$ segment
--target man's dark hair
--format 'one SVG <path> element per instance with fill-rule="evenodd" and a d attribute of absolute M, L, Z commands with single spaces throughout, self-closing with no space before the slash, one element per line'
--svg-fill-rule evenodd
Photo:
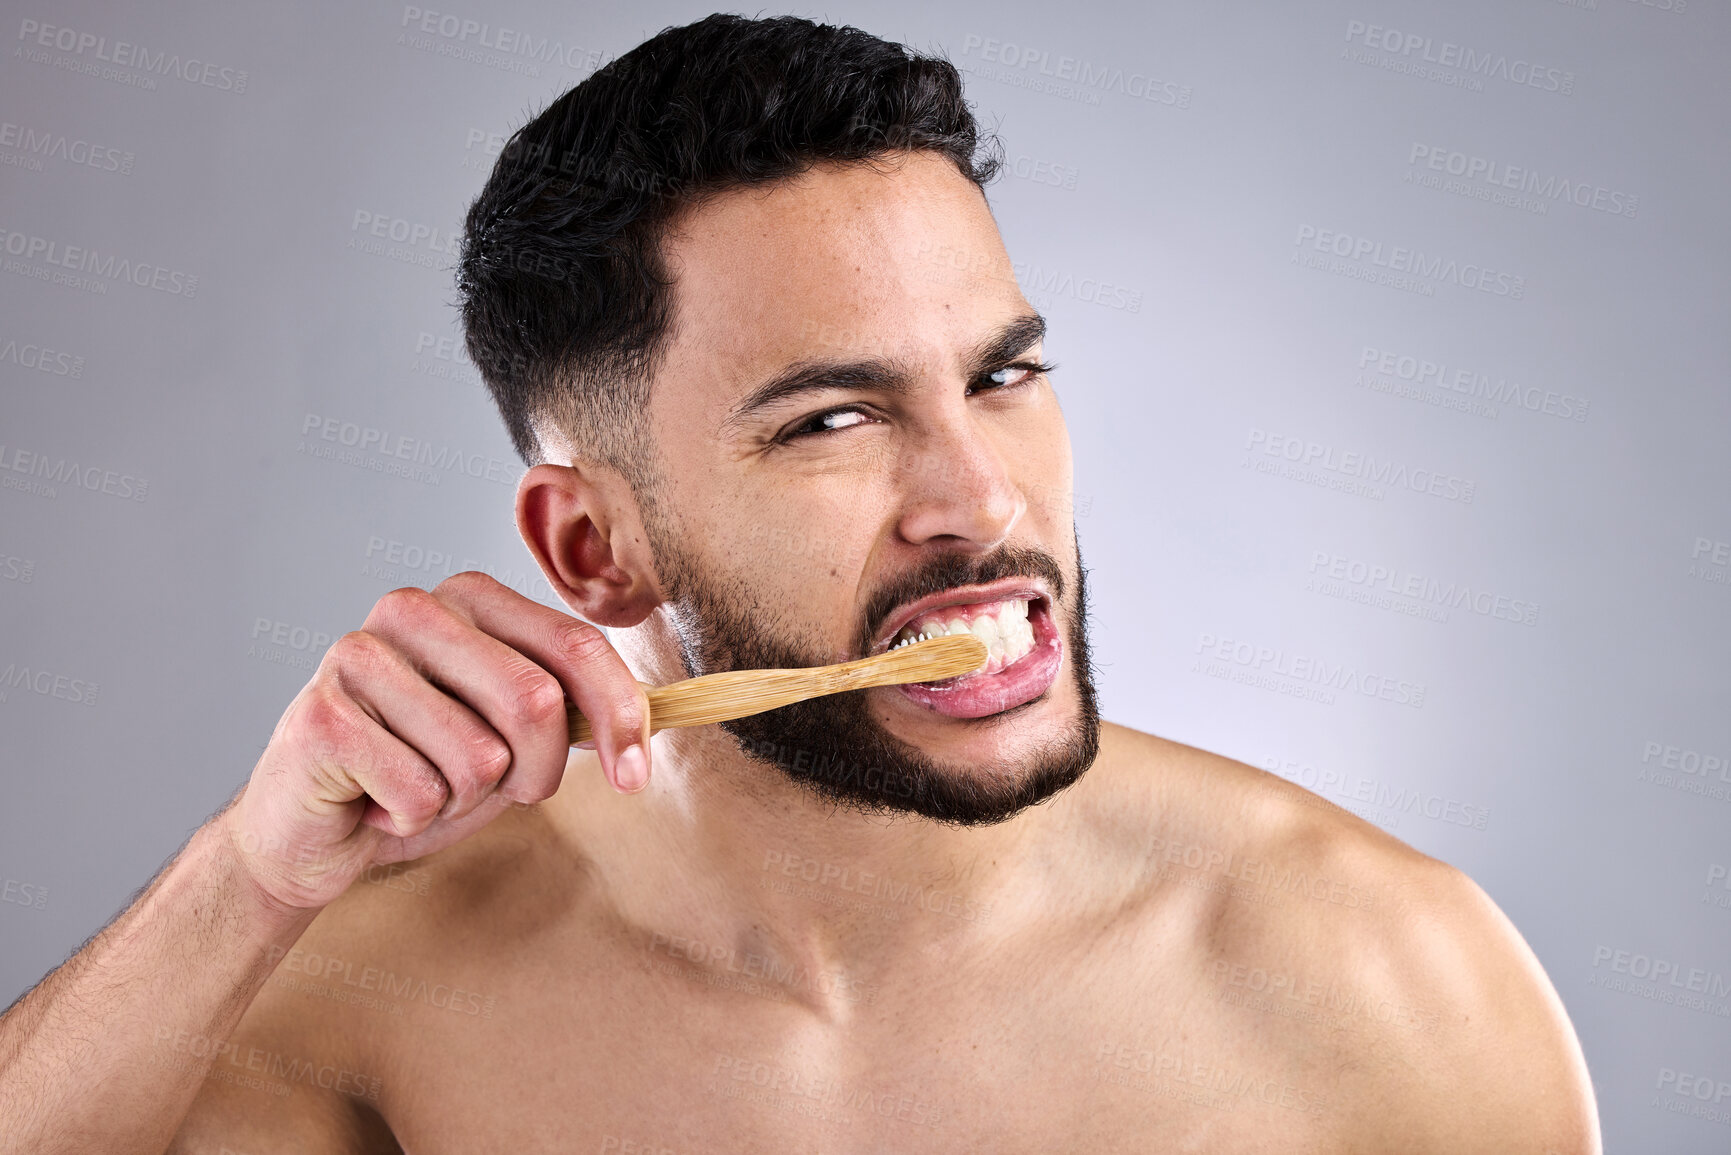
<path fill-rule="evenodd" d="M 517 451 L 529 466 L 545 460 L 532 423 L 546 419 L 574 438 L 582 456 L 617 468 L 640 494 L 652 478 L 646 412 L 649 380 L 671 319 L 670 283 L 659 248 L 676 214 L 720 191 L 790 178 L 818 162 L 871 162 L 908 150 L 936 150 L 982 188 L 1002 162 L 995 140 L 982 139 L 953 64 L 852 29 L 791 17 L 755 19 L 719 14 L 659 33 L 577 84 L 511 137 L 467 216 L 457 278 L 468 350 L 500 410 Z"/>

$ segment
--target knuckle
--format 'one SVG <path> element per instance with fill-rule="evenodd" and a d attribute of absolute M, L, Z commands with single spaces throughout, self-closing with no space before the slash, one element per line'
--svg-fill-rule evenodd
<path fill-rule="evenodd" d="M 450 788 L 440 776 L 426 768 L 416 767 L 399 772 L 401 802 L 398 808 L 402 816 L 416 822 L 429 821 L 440 813 L 450 794 Z"/>
<path fill-rule="evenodd" d="M 373 614 L 383 620 L 411 622 L 420 621 L 440 609 L 439 603 L 432 593 L 418 587 L 408 586 L 393 589 L 375 603 Z"/>
<path fill-rule="evenodd" d="M 477 731 L 469 740 L 465 770 L 477 781 L 490 783 L 495 781 L 507 771 L 513 759 L 513 752 L 508 743 L 495 733 L 488 731 Z"/>
<path fill-rule="evenodd" d="M 567 667 L 583 675 L 586 682 L 600 685 L 610 707 L 607 712 L 629 729 L 640 729 L 645 719 L 646 705 L 633 677 L 602 632 L 589 623 L 574 620 L 560 624 L 555 633 L 554 646 Z"/>
<path fill-rule="evenodd" d="M 596 627 L 588 623 L 573 619 L 559 625 L 555 630 L 552 641 L 554 652 L 571 667 L 587 667 L 603 662 L 615 653 L 605 635 Z"/>
<path fill-rule="evenodd" d="M 332 643 L 327 654 L 329 680 L 344 693 L 368 686 L 375 687 L 392 676 L 405 660 L 392 644 L 377 634 L 364 629 L 349 632 Z"/>
<path fill-rule="evenodd" d="M 341 636 L 329 647 L 328 654 L 331 661 L 339 668 L 356 671 L 377 669 L 389 659 L 390 647 L 383 639 L 363 629 L 351 631 Z"/>
<path fill-rule="evenodd" d="M 475 597 L 485 593 L 498 583 L 489 575 L 477 570 L 464 570 L 441 581 L 429 597 L 434 598 L 440 595 L 448 595 L 460 600 Z"/>
<path fill-rule="evenodd" d="M 564 691 L 557 679 L 539 667 L 529 666 L 516 676 L 516 690 L 512 704 L 513 721 L 525 727 L 536 728 L 557 716 L 564 717 Z"/>
<path fill-rule="evenodd" d="M 354 738 L 360 728 L 360 711 L 339 691 L 320 689 L 309 695 L 299 717 L 299 729 L 323 749 L 337 747 Z"/>

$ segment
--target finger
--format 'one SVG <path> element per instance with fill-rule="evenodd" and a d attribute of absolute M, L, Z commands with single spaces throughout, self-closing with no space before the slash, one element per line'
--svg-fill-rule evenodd
<path fill-rule="evenodd" d="M 365 632 L 380 637 L 401 654 L 423 684 L 462 703 L 504 740 L 504 750 L 486 751 L 499 757 L 497 763 L 473 764 L 461 758 L 450 768 L 461 777 L 450 784 L 459 801 L 458 813 L 466 813 L 483 796 L 499 785 L 512 767 L 527 768 L 533 782 L 558 781 L 568 752 L 564 722 L 564 692 L 556 679 L 531 660 L 477 627 L 430 592 L 407 586 L 389 593 L 375 605 L 365 624 Z"/>
<path fill-rule="evenodd" d="M 468 614 L 478 628 L 530 658 L 556 679 L 564 695 L 576 704 L 596 734 L 596 752 L 615 787 L 633 791 L 642 788 L 649 775 L 649 704 L 644 688 L 598 627 L 528 599 L 484 574 L 471 571 L 446 580 L 433 592 Z M 558 722 L 560 754 L 557 774 L 561 774 L 571 745 L 562 706 Z M 638 747 L 640 764 L 621 773 L 619 763 L 630 747 Z M 506 778 L 509 783 L 521 772 L 525 777 L 544 771 L 540 765 L 513 768 Z"/>
<path fill-rule="evenodd" d="M 601 714 L 605 684 L 621 676 L 632 685 L 634 698 L 639 693 L 620 659 L 593 628 L 528 601 L 483 574 L 471 572 L 446 581 L 433 594 L 410 587 L 394 591 L 375 606 L 367 628 L 390 639 L 426 677 L 470 705 L 506 739 L 514 755 L 502 788 L 509 799 L 533 802 L 549 796 L 558 788 L 570 753 L 566 705 L 568 683 L 579 701 Z M 595 641 L 579 661 L 566 660 L 567 674 L 563 680 L 515 646 L 547 653 L 546 639 L 516 619 L 526 608 L 540 626 L 550 614 L 575 628 L 573 646 Z M 646 763 L 640 749 L 636 757 L 619 752 L 629 741 L 606 747 L 601 759 L 617 785 L 633 778 L 618 767 Z M 488 632 L 488 625 L 505 635 L 505 641 Z"/>
<path fill-rule="evenodd" d="M 416 750 L 446 782 L 448 796 L 439 817 L 452 820 L 470 813 L 497 788 L 515 757 L 509 742 L 472 708 L 428 682 L 393 642 L 361 630 L 344 638 L 334 667 L 343 690 L 384 728 Z"/>
<path fill-rule="evenodd" d="M 394 835 L 407 836 L 423 831 L 436 817 L 450 794 L 444 776 L 417 750 L 389 731 L 369 712 L 332 681 L 311 683 L 298 705 L 291 732 L 293 752 L 313 776 L 313 805 L 334 812 L 352 809 L 359 800 L 370 800 L 359 821 Z"/>
<path fill-rule="evenodd" d="M 440 817 L 435 824 L 413 835 L 393 839 L 391 847 L 377 856 L 379 862 L 412 860 L 460 841 L 502 815 L 515 805 L 495 791 L 488 795 L 470 812 L 455 818 Z M 369 803 L 369 814 L 377 804 Z M 395 834 L 393 830 L 386 828 L 386 833 Z"/>

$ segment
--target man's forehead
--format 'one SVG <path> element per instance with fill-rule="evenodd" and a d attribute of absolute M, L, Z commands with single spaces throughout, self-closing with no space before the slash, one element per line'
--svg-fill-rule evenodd
<path fill-rule="evenodd" d="M 702 380 L 715 402 L 736 396 L 767 375 L 802 361 L 873 359 L 918 368 L 961 358 L 1007 318 L 1028 310 L 981 192 L 945 158 L 929 153 L 911 155 L 888 167 L 823 165 L 794 180 L 721 194 L 683 217 L 665 252 L 673 279 L 673 318 L 666 367 L 692 385 Z"/>

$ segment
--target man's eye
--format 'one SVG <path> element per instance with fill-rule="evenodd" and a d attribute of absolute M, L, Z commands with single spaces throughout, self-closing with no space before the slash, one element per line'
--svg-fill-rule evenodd
<path fill-rule="evenodd" d="M 857 409 L 849 408 L 842 408 L 822 412 L 811 417 L 790 429 L 783 439 L 788 439 L 846 428 L 863 422 L 867 419 L 866 414 Z"/>
<path fill-rule="evenodd" d="M 984 375 L 974 388 L 985 386 L 996 388 L 1001 387 L 1012 387 L 1023 384 L 1037 376 L 1051 371 L 1055 366 L 1045 363 L 1035 363 L 1019 362 L 998 369 Z"/>

